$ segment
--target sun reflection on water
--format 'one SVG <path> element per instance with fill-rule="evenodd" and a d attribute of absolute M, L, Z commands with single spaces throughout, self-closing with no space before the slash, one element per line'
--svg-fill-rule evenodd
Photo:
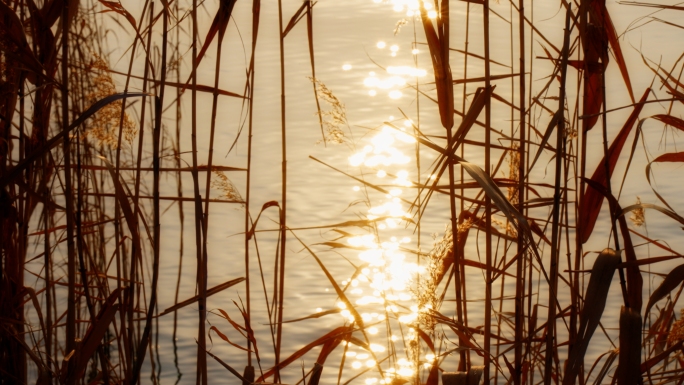
<path fill-rule="evenodd" d="M 418 175 L 412 175 L 411 163 L 415 161 L 414 148 L 416 141 L 413 135 L 414 122 L 409 119 L 396 119 L 390 115 L 387 123 L 380 125 L 348 159 L 349 165 L 359 169 L 359 173 L 366 182 L 379 188 L 382 193 L 378 195 L 363 185 L 352 187 L 355 193 L 364 195 L 368 206 L 363 215 L 375 224 L 369 233 L 347 237 L 347 245 L 356 250 L 356 273 L 340 283 L 354 308 L 349 310 L 344 302 L 338 302 L 339 314 L 346 323 L 355 323 L 354 309 L 361 315 L 370 344 L 363 347 L 350 342 L 346 344 L 345 356 L 347 364 L 357 371 L 368 370 L 365 384 L 385 384 L 410 382 L 420 369 L 429 369 L 435 360 L 434 354 L 425 355 L 414 349 L 419 338 L 416 329 L 431 307 L 417 297 L 417 278 L 428 273 L 417 257 L 409 206 L 414 194 L 414 180 L 420 179 Z M 403 50 L 405 42 L 380 40 L 375 44 L 377 49 L 389 55 L 391 61 L 398 61 L 401 55 L 407 56 L 412 64 L 393 62 L 384 68 L 369 73 L 362 82 L 370 97 L 386 95 L 390 101 L 402 99 L 411 85 L 428 75 L 428 71 L 418 67 L 415 59 L 420 52 L 413 42 L 408 50 Z M 376 3 L 390 4 L 395 11 L 405 15 L 398 25 L 405 25 L 411 20 L 420 22 L 421 3 L 430 19 L 438 16 L 431 1 L 419 0 L 372 0 Z M 371 371 L 379 362 L 382 368 L 381 373 Z M 389 355 L 389 361 L 383 361 Z"/>
<path fill-rule="evenodd" d="M 382 183 L 385 193 L 371 203 L 365 215 L 368 220 L 375 220 L 376 226 L 372 232 L 347 238 L 348 246 L 358 250 L 357 256 L 360 268 L 357 274 L 341 282 L 342 286 L 347 287 L 349 299 L 361 316 L 366 326 L 365 330 L 371 341 L 369 351 L 349 343 L 346 356 L 352 368 L 358 370 L 373 368 L 376 364 L 371 353 L 378 359 L 387 353 L 396 354 L 380 377 L 368 377 L 366 383 L 390 384 L 396 378 L 412 378 L 418 369 L 414 361 L 400 356 L 406 342 L 416 339 L 416 332 L 413 327 L 424 309 L 419 309 L 414 291 L 416 277 L 424 273 L 425 268 L 419 264 L 414 254 L 410 251 L 413 240 L 411 236 L 412 228 L 405 228 L 411 215 L 408 211 L 408 203 L 403 197 L 410 199 L 411 173 L 406 167 L 414 160 L 410 155 L 416 139 L 406 131 L 413 126 L 413 121 L 406 119 L 397 121 L 390 117 L 391 124 L 400 128 L 394 128 L 387 124 L 383 125 L 368 139 L 368 143 L 360 150 L 349 157 L 349 165 L 363 169 L 363 174 L 377 179 L 368 183 Z M 354 315 L 341 300 L 337 305 L 341 309 L 340 314 L 345 322 L 354 323 Z M 405 74 L 415 70 L 391 66 L 393 72 Z M 421 360 L 420 366 L 432 362 L 433 358 Z M 366 190 L 355 185 L 354 190 L 362 194 Z"/>

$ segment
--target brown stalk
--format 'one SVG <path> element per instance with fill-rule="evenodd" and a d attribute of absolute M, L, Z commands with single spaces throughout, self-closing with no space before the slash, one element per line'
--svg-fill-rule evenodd
<path fill-rule="evenodd" d="M 518 8 L 519 20 L 519 71 L 521 75 L 519 81 L 519 133 L 520 143 L 518 148 L 519 158 L 518 181 L 517 197 L 518 199 L 518 211 L 524 214 L 525 188 L 526 153 L 524 144 L 526 141 L 526 118 L 525 95 L 526 91 L 525 84 L 525 47 L 524 0 L 520 0 Z M 514 341 L 516 341 L 514 352 L 514 368 L 513 379 L 514 385 L 521 385 L 522 376 L 523 354 L 522 345 L 524 329 L 524 319 L 525 315 L 524 306 L 525 286 L 524 265 L 525 263 L 522 232 L 518 234 L 517 251 L 518 259 L 516 265 L 516 281 L 515 320 Z"/>
<path fill-rule="evenodd" d="M 490 230 L 485 233 L 485 242 L 486 264 L 488 268 L 485 275 L 485 306 L 484 329 L 484 349 L 485 353 L 484 362 L 484 383 L 490 383 L 490 371 L 491 359 L 490 355 L 491 347 L 491 330 L 492 290 L 492 276 L 491 267 L 493 267 L 492 254 L 492 235 Z M 489 0 L 484 0 L 483 5 L 484 49 L 485 64 L 484 68 L 485 76 L 485 91 L 491 94 L 490 51 L 490 24 L 489 15 L 490 11 Z M 486 174 L 491 177 L 491 155 L 490 151 L 491 135 L 491 99 L 487 98 L 485 102 L 485 140 L 484 169 Z M 489 195 L 485 195 L 485 225 L 487 229 L 491 228 L 492 220 L 492 203 Z"/>
<path fill-rule="evenodd" d="M 207 271 L 205 270 L 204 255 L 202 248 L 202 242 L 203 214 L 199 189 L 198 171 L 193 171 L 192 175 L 193 179 L 195 235 L 197 267 L 197 288 L 199 293 L 198 308 L 198 338 L 196 384 L 207 385 L 208 381 L 207 374 L 206 349 L 206 334 L 205 330 L 206 314 L 206 307 Z M 198 38 L 197 0 L 193 0 L 192 5 L 192 69 L 191 82 L 192 86 L 191 95 L 191 135 L 192 157 L 192 167 L 196 170 L 198 165 L 197 128 L 197 93 L 196 89 L 197 81 L 197 70 L 200 59 L 197 52 Z"/>
<path fill-rule="evenodd" d="M 121 332 L 122 339 L 124 342 L 124 352 L 126 359 L 124 367 L 125 374 L 125 378 L 131 378 L 134 364 L 134 358 L 132 354 L 134 350 L 133 307 L 134 307 L 133 300 L 135 292 L 135 285 L 131 285 L 124 291 L 120 291 L 121 295 L 120 300 L 122 307 L 127 307 L 126 312 L 120 312 Z M 133 25 L 136 35 L 131 48 L 131 54 L 123 94 L 125 97 L 128 92 L 138 41 L 143 42 L 138 31 L 142 25 L 149 1 L 150 0 L 146 0 L 142 10 L 140 20 L 137 28 Z M 122 101 L 121 110 L 119 117 L 119 122 L 114 174 L 118 178 L 120 174 L 121 158 L 121 151 L 123 135 L 123 128 L 126 106 L 125 100 Z M 128 271 L 125 267 L 126 263 L 126 256 L 125 249 L 121 250 L 117 247 L 116 251 L 117 265 L 117 288 L 122 288 L 120 284 L 122 278 L 134 280 L 134 276 L 128 276 Z M 121 198 L 115 200 L 115 215 L 117 219 L 115 222 L 115 242 L 119 245 L 123 232 L 123 224 L 118 221 L 122 209 L 120 205 Z M 134 257 L 131 262 L 132 269 L 134 269 L 135 263 Z M 128 315 L 128 319 L 125 321 L 124 314 Z M 128 226 L 135 226 L 132 222 Z M 127 328 L 122 326 L 127 324 Z M 123 271 L 123 277 L 120 275 Z"/>
<path fill-rule="evenodd" d="M 279 40 L 281 93 L 280 97 L 281 121 L 281 202 L 279 222 L 280 231 L 279 236 L 279 269 L 274 270 L 275 274 L 278 278 L 277 296 L 273 296 L 277 304 L 277 331 L 275 347 L 275 360 L 276 370 L 274 380 L 280 382 L 280 355 L 281 351 L 284 292 L 287 229 L 286 225 L 287 213 L 287 158 L 286 125 L 285 61 L 284 44 L 284 37 L 285 39 L 283 23 L 282 0 L 278 0 Z"/>
<path fill-rule="evenodd" d="M 552 367 L 554 354 L 554 342 L 557 336 L 555 328 L 556 306 L 558 291 L 558 264 L 560 260 L 559 244 L 560 230 L 560 211 L 562 162 L 565 154 L 565 146 L 564 142 L 565 132 L 565 120 L 564 116 L 566 92 L 566 82 L 570 35 L 570 19 L 572 14 L 571 5 L 568 5 L 566 14 L 564 40 L 561 65 L 561 80 L 559 96 L 559 104 L 557 116 L 560 116 L 556 130 L 555 176 L 551 247 L 550 286 L 548 308 L 546 339 L 546 349 L 544 379 L 545 385 L 550 385 L 553 371 Z"/>
<path fill-rule="evenodd" d="M 65 183 L 65 194 L 67 218 L 67 272 L 69 287 L 68 286 L 67 311 L 66 350 L 68 353 L 75 349 L 76 337 L 75 322 L 76 318 L 75 277 L 75 263 L 74 227 L 72 214 L 74 213 L 74 206 L 71 183 L 70 152 L 70 140 L 67 134 L 63 139 L 63 149 L 65 169 L 64 173 Z M 68 131 L 69 104 L 68 95 L 69 80 L 68 69 L 68 46 L 69 28 L 68 5 L 65 5 L 62 10 L 61 21 L 61 27 L 63 32 L 62 39 L 62 63 L 61 70 L 62 82 L 61 86 L 62 120 L 62 131 Z M 67 384 L 71 384 L 75 383 L 76 379 L 73 372 L 73 366 L 69 365 L 68 373 L 66 378 Z"/>
<path fill-rule="evenodd" d="M 160 95 L 154 98 L 154 108 L 153 147 L 152 160 L 153 158 L 153 231 L 152 248 L 153 254 L 152 281 L 150 301 L 147 310 L 145 325 L 136 356 L 136 364 L 134 368 L 131 383 L 135 385 L 142 366 L 149 341 L 152 323 L 152 319 L 157 303 L 157 288 L 159 276 L 160 234 L 160 209 L 159 205 L 160 163 L 161 110 L 164 95 L 166 72 L 166 38 L 164 38 L 163 45 L 162 64 Z M 152 16 L 154 13 L 154 3 L 151 4 L 150 11 L 150 31 L 152 27 Z M 164 29 L 165 31 L 167 18 L 166 11 L 167 5 L 163 4 L 164 10 Z M 151 31 L 148 35 L 148 47 L 151 47 L 150 39 Z M 147 79 L 147 70 L 148 66 L 146 66 L 145 75 L 145 79 Z"/>
<path fill-rule="evenodd" d="M 247 317 L 251 319 L 251 311 L 250 270 L 249 236 L 250 220 L 251 172 L 252 150 L 252 142 L 254 102 L 254 93 L 256 50 L 259 27 L 261 0 L 253 0 L 252 7 L 252 35 L 251 56 L 249 70 L 249 94 L 248 138 L 247 151 L 246 189 L 245 202 L 245 215 L 244 222 L 245 236 L 244 240 L 245 256 L 245 273 L 246 307 Z M 251 368 L 252 378 L 254 375 L 254 370 L 252 365 L 251 340 L 247 338 L 247 367 Z M 242 385 L 249 385 L 244 383 Z"/>

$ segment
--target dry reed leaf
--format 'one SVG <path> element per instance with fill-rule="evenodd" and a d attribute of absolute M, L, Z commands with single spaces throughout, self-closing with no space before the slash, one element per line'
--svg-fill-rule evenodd
<path fill-rule="evenodd" d="M 620 4 L 631 5 L 636 6 L 649 7 L 662 9 L 677 10 L 681 11 L 684 10 L 684 7 L 680 6 L 673 5 L 659 4 L 647 3 L 631 1 L 621 1 Z"/>
<path fill-rule="evenodd" d="M 334 309 L 318 312 L 305 317 L 290 320 L 284 321 L 282 322 L 285 323 L 292 323 L 308 319 L 313 319 L 320 318 L 327 315 L 340 313 L 343 310 L 338 308 Z"/>
<path fill-rule="evenodd" d="M 595 125 L 598 120 L 600 111 L 603 104 L 603 95 L 602 78 L 607 62 L 607 55 L 606 48 L 608 45 L 604 34 L 599 27 L 588 23 L 585 33 L 582 37 L 587 37 L 583 40 L 584 52 L 584 69 L 585 79 L 584 86 L 583 113 L 586 117 L 582 121 L 583 132 L 587 132 Z M 602 58 L 602 62 L 598 61 Z"/>
<path fill-rule="evenodd" d="M 676 128 L 682 131 L 684 131 L 684 120 L 678 118 L 671 115 L 663 114 L 659 114 L 657 115 L 653 115 L 652 118 L 656 119 L 666 124 Z"/>
<path fill-rule="evenodd" d="M 603 354 L 609 354 L 605 361 L 601 369 L 597 375 L 593 383 L 594 385 L 598 385 L 603 384 L 603 380 L 610 371 L 611 367 L 620 352 L 616 349 Z M 597 359 L 597 363 L 601 359 L 602 355 Z"/>
<path fill-rule="evenodd" d="M 667 348 L 667 349 L 655 356 L 642 363 L 640 366 L 641 373 L 647 372 L 654 367 L 661 361 L 666 359 L 672 352 L 683 349 L 684 341 L 680 341 L 672 346 Z"/>
<path fill-rule="evenodd" d="M 531 233 L 530 227 L 525 217 L 515 209 L 495 183 L 481 168 L 471 163 L 461 161 L 460 164 L 467 172 L 482 188 L 496 206 L 508 219 L 512 223 L 516 224 L 518 231 L 522 231 L 531 240 L 530 231 Z"/>
<path fill-rule="evenodd" d="M 246 351 L 251 351 L 231 341 L 230 341 L 228 337 L 219 330 L 216 326 L 212 326 L 209 331 L 209 332 L 213 331 L 223 340 L 229 344 L 241 350 Z M 211 336 L 210 332 L 209 334 L 209 338 Z"/>
<path fill-rule="evenodd" d="M 628 304 L 634 310 L 640 313 L 642 304 L 642 297 L 643 279 L 640 271 L 637 265 L 638 261 L 629 233 L 629 229 L 624 215 L 617 215 L 615 218 L 618 222 L 624 243 L 623 248 L 627 263 L 625 265 L 627 272 L 626 276 L 627 284 L 627 296 L 624 300 L 626 305 Z M 612 194 L 609 194 L 606 188 L 595 181 L 584 178 L 583 179 L 588 186 L 590 191 L 592 189 L 608 199 L 610 207 L 618 213 L 622 211 L 620 205 Z"/>
<path fill-rule="evenodd" d="M 675 259 L 681 259 L 681 256 L 662 256 L 660 257 L 644 258 L 639 260 L 635 262 L 623 262 L 618 266 L 619 268 L 626 267 L 630 265 L 640 266 L 652 264 L 670 260 Z"/>
<path fill-rule="evenodd" d="M 370 344 L 368 336 L 365 330 L 365 325 L 363 319 L 343 291 L 339 286 L 334 278 L 315 253 L 299 238 L 296 235 L 292 230 L 289 231 L 312 256 L 316 261 L 325 274 L 341 301 L 343 302 L 354 318 L 356 324 L 359 326 L 362 333 L 367 344 Z M 378 362 L 377 358 L 372 350 L 368 349 L 380 372 L 382 372 Z"/>
<path fill-rule="evenodd" d="M 301 19 L 303 17 L 302 13 L 307 9 L 307 5 L 308 1 L 304 1 L 300 7 L 290 19 L 286 27 L 282 32 L 281 37 L 283 38 L 287 36 L 287 35 Z"/>
<path fill-rule="evenodd" d="M 476 90 L 475 96 L 468 110 L 458 128 L 454 134 L 452 140 L 453 142 L 449 144 L 447 148 L 449 149 L 447 153 L 455 154 L 457 148 L 465 138 L 467 134 L 475 123 L 482 110 L 483 110 L 487 102 L 490 98 L 495 88 L 495 86 L 488 90 L 481 87 Z"/>
<path fill-rule="evenodd" d="M 233 302 L 240 312 L 243 318 L 244 324 L 244 329 L 247 334 L 247 337 L 251 343 L 254 349 L 256 355 L 258 359 L 259 353 L 257 341 L 254 332 L 253 328 L 251 326 L 251 322 L 250 315 L 247 311 L 244 304 L 240 298 L 241 306 L 237 304 L 237 303 L 234 299 Z"/>
<path fill-rule="evenodd" d="M 343 291 L 339 286 L 334 278 L 325 266 L 314 252 L 304 243 L 291 231 L 291 232 L 300 243 L 314 258 L 332 285 L 341 301 L 345 304 L 346 308 L 354 316 L 355 322 L 361 327 L 365 337 L 364 324 L 363 319 Z"/>
<path fill-rule="evenodd" d="M 219 7 L 205 38 L 203 45 L 196 59 L 196 64 L 198 67 L 200 63 L 213 40 L 217 34 L 223 35 L 224 34 L 231 16 L 233 8 L 237 0 L 221 0 L 219 3 Z"/>
<path fill-rule="evenodd" d="M 652 161 L 653 162 L 684 162 L 684 152 L 678 152 L 676 153 L 667 153 L 659 156 Z"/>
<path fill-rule="evenodd" d="M 615 58 L 626 86 L 631 99 L 633 103 L 635 101 L 629 75 L 624 57 L 619 43 L 617 34 L 609 13 L 604 2 L 596 1 L 589 2 L 597 16 L 598 21 L 602 24 L 603 30 L 612 50 L 612 52 Z"/>
<path fill-rule="evenodd" d="M 347 339 L 354 329 L 352 326 L 340 326 L 327 333 L 296 351 L 283 361 L 276 367 L 274 367 L 265 372 L 257 379 L 257 383 L 261 382 L 270 377 L 275 373 L 277 369 L 281 369 L 296 361 L 316 346 L 323 345 L 331 341 L 333 342 L 325 349 L 330 351 L 333 349 L 332 345 L 336 346 L 335 341 L 338 345 L 342 340 Z"/>
<path fill-rule="evenodd" d="M 620 327 L 619 336 L 620 350 L 616 375 L 618 385 L 629 385 L 639 383 L 641 358 L 641 328 L 642 324 L 641 315 L 633 309 L 622 306 L 621 310 L 619 323 Z"/>
<path fill-rule="evenodd" d="M 223 318 L 229 322 L 234 329 L 247 339 L 248 338 L 244 331 L 248 330 L 244 326 L 240 325 L 231 319 L 230 317 L 226 311 L 222 309 L 218 309 L 218 310 L 221 314 L 222 318 Z"/>
<path fill-rule="evenodd" d="M 615 270 L 620 262 L 620 255 L 611 249 L 604 249 L 599 255 L 594 263 L 585 295 L 585 301 L 580 314 L 580 325 L 577 337 L 576 343 L 570 353 L 567 361 L 562 385 L 571 385 L 575 383 L 575 379 L 583 365 L 584 356 L 593 335 L 600 322 L 601 317 L 605 308 L 607 297 Z"/>
<path fill-rule="evenodd" d="M 207 290 L 206 295 L 207 298 L 211 296 L 246 280 L 243 276 L 226 282 L 222 284 L 213 287 Z M 168 308 L 156 317 L 160 317 L 170 313 L 178 310 L 199 300 L 199 296 L 197 295 L 174 305 Z"/>
<path fill-rule="evenodd" d="M 117 2 L 113 1 L 99 0 L 99 2 L 109 10 L 100 11 L 103 13 L 108 12 L 114 12 L 118 14 L 123 16 L 137 32 L 138 26 L 137 28 L 137 23 L 133 15 L 128 12 L 118 0 Z"/>
<path fill-rule="evenodd" d="M 477 58 L 481 60 L 485 60 L 486 59 L 482 56 L 469 51 L 465 51 L 460 49 L 450 48 L 448 49 L 451 51 L 458 52 L 464 55 Z M 511 66 L 500 62 L 495 61 L 490 58 L 490 63 L 505 67 L 506 68 L 511 68 Z M 420 44 L 426 44 L 424 43 L 417 43 Z"/>
<path fill-rule="evenodd" d="M 560 119 L 564 119 L 563 111 L 558 110 L 553 116 L 551 120 L 548 125 L 541 142 L 540 141 L 539 148 L 535 156 L 529 167 L 529 170 L 532 170 L 543 150 L 546 146 L 551 135 L 555 127 L 559 124 Z"/>
<path fill-rule="evenodd" d="M 251 381 L 247 381 L 239 372 L 223 361 L 218 357 L 208 351 L 205 350 L 206 354 L 213 358 L 231 373 L 237 377 L 241 382 L 242 380 L 242 384 L 249 384 L 253 383 Z M 253 369 L 252 371 L 252 380 L 253 378 Z M 247 374 L 247 367 L 246 369 L 245 368 Z"/>
<path fill-rule="evenodd" d="M 264 211 L 270 207 L 278 207 L 279 211 L 280 209 L 279 202 L 275 201 L 268 201 L 262 205 L 262 207 L 256 219 L 256 220 L 253 221 L 252 226 L 248 231 L 247 234 L 247 238 L 248 240 L 252 238 L 261 215 Z"/>
<path fill-rule="evenodd" d="M 233 97 L 243 99 L 247 98 L 243 95 L 210 86 L 198 84 L 194 87 L 190 84 L 185 84 L 174 82 L 169 82 L 165 82 L 165 86 L 175 87 L 179 87 L 185 90 L 195 90 L 199 92 L 214 93 L 221 95 Z M 155 81 L 156 84 L 160 84 L 160 81 Z"/>
<path fill-rule="evenodd" d="M 459 79 L 453 80 L 453 84 L 461 84 L 481 82 L 484 82 L 488 79 L 485 77 L 479 77 L 477 78 Z M 517 73 L 515 74 L 493 75 L 492 75 L 488 78 L 490 81 L 494 80 L 507 79 L 513 77 L 517 77 L 521 75 Z"/>
<path fill-rule="evenodd" d="M 680 285 L 684 280 L 684 264 L 676 267 L 670 272 L 668 273 L 662 283 L 658 287 L 651 295 L 647 304 L 645 312 L 645 316 L 647 316 L 652 306 L 657 302 L 666 296 L 674 289 Z"/>
<path fill-rule="evenodd" d="M 647 180 L 652 190 L 659 200 L 665 204 L 673 213 L 675 211 L 660 194 L 656 190 L 653 186 L 651 179 L 651 167 L 653 163 L 668 163 L 673 162 L 675 163 L 680 162 L 684 162 L 684 152 L 680 152 L 676 153 L 667 153 L 659 156 L 652 161 L 648 163 L 645 169 L 646 175 Z"/>
<path fill-rule="evenodd" d="M 120 307 L 118 301 L 122 288 L 116 288 L 104 302 L 93 323 L 90 325 L 77 349 L 75 368 L 76 378 L 81 378 L 88 364 L 89 360 L 95 353 L 101 341 L 109 329 L 109 326 Z"/>
<path fill-rule="evenodd" d="M 610 178 L 620 156 L 623 147 L 641 111 L 650 91 L 649 87 L 644 93 L 613 142 L 608 150 L 608 176 L 606 173 L 605 158 L 599 162 L 591 178 L 591 180 L 599 184 L 605 188 Z M 581 221 L 584 225 L 580 229 L 581 242 L 584 243 L 588 240 L 593 230 L 603 202 L 603 197 L 599 191 L 590 188 L 585 191 L 582 201 L 582 206 L 580 210 Z"/>

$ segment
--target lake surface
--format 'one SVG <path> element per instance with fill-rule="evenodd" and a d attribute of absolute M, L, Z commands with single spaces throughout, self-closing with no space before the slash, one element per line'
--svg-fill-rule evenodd
<path fill-rule="evenodd" d="M 343 125 L 346 143 L 323 145 L 312 86 L 305 19 L 292 29 L 285 39 L 287 162 L 287 225 L 316 253 L 340 286 L 347 283 L 360 261 L 358 252 L 319 245 L 336 239 L 340 234 L 321 227 L 365 217 L 370 209 L 358 201 L 364 199 L 364 187 L 341 172 L 359 176 L 359 168 L 350 165 L 350 157 L 373 143 L 385 122 L 404 123 L 402 111 L 426 133 L 443 136 L 436 105 L 422 95 L 417 102 L 415 89 L 398 83 L 387 88 L 366 86 L 391 78 L 384 68 L 404 66 L 426 69 L 426 76 L 419 78 L 421 89 L 434 96 L 431 65 L 426 45 L 413 45 L 415 31 L 418 43 L 424 41 L 422 26 L 409 18 L 396 36 L 393 32 L 399 20 L 407 18 L 386 1 L 358 0 L 341 1 L 321 0 L 314 6 L 314 38 L 317 79 L 325 84 L 344 105 L 351 132 Z M 281 200 L 280 60 L 278 46 L 278 8 L 274 0 L 262 3 L 256 69 L 250 213 L 255 219 L 264 203 Z M 293 320 L 338 307 L 338 297 L 318 264 L 293 235 L 287 238 L 284 320 Z M 159 310 L 173 306 L 179 263 L 182 267 L 179 301 L 195 295 L 195 263 L 192 204 L 184 204 L 185 230 L 181 235 L 177 206 L 172 206 L 162 217 L 163 242 Z M 209 221 L 209 288 L 244 275 L 244 209 L 241 204 L 211 203 Z M 162 383 L 189 382 L 195 379 L 197 324 L 196 304 L 179 310 L 175 345 L 172 339 L 174 323 L 172 314 L 158 320 L 154 362 Z M 670 68 L 682 49 L 668 49 L 679 41 L 676 29 L 653 24 L 625 33 L 621 42 L 632 76 L 633 91 L 637 99 L 653 80 L 638 51 Z M 220 88 L 242 94 L 251 38 L 251 3 L 237 1 L 223 47 Z M 243 168 L 247 165 L 247 131 L 243 101 L 237 98 L 220 97 L 213 164 Z M 434 233 L 440 239 L 449 220 L 448 198 L 436 193 L 422 219 L 420 231 L 400 223 L 377 231 L 381 242 L 392 242 L 392 236 L 405 248 L 427 252 L 432 248 Z M 512 15 L 509 3 L 492 3 L 492 59 L 505 65 L 492 65 L 492 74 L 511 74 L 510 64 L 517 68 L 517 43 L 510 39 L 511 28 L 517 31 L 517 14 L 512 27 L 506 20 Z M 264 371 L 273 365 L 273 349 L 254 242 L 250 248 L 252 319 Z M 283 358 L 347 321 L 342 314 L 334 314 L 284 325 L 282 354 Z M 208 327 L 215 326 L 237 344 L 245 346 L 244 340 L 218 313 L 221 308 L 239 323 L 243 321 L 234 302 L 247 301 L 244 282 L 209 298 Z M 277 208 L 268 208 L 261 217 L 256 234 L 268 296 L 272 300 L 277 237 Z M 402 169 L 410 180 L 418 180 L 414 145 L 391 130 L 385 132 L 408 159 L 406 164 L 366 167 L 364 179 L 390 187 Z M 526 8 L 538 29 L 558 48 L 562 45 L 563 12 L 556 3 L 528 2 Z M 640 196 L 643 202 L 658 203 L 639 167 L 633 167 L 623 193 L 624 207 Z M 226 343 L 212 332 L 207 343 L 211 352 L 241 372 L 246 363 L 246 353 Z M 211 107 L 211 95 L 198 95 L 199 160 L 206 165 Z M 618 34 L 651 10 L 608 2 Z M 680 229 L 648 213 L 648 233 L 668 240 L 670 247 L 681 251 Z M 670 178 L 679 171 L 671 166 L 659 166 L 656 172 L 660 190 L 676 210 L 684 201 Z M 608 109 L 631 103 L 614 62 L 610 66 Z M 452 4 L 451 48 L 464 49 L 466 5 Z M 469 50 L 483 55 L 481 6 L 471 5 Z M 301 361 L 310 370 L 318 354 L 318 347 L 283 371 L 284 383 L 296 383 L 301 377 Z M 510 109 L 501 104 L 493 104 L 492 127 L 507 133 L 518 123 L 511 120 Z M 482 270 L 467 268 L 468 299 L 481 300 L 485 297 Z M 543 87 L 552 68 L 550 60 L 533 60 L 533 95 Z M 544 153 L 531 178 L 538 182 L 553 183 L 552 157 Z M 215 361 L 208 357 L 209 383 L 237 383 L 235 378 Z M 190 151 L 190 95 L 184 95 L 181 152 Z M 127 46 L 123 32 L 116 41 L 110 37 L 112 67 L 125 70 L 127 59 L 118 60 Z M 646 124 L 648 149 L 655 155 L 674 149 L 660 146 L 660 126 Z M 200 68 L 198 84 L 213 84 L 215 42 Z M 598 226 L 584 250 L 597 252 L 608 245 L 608 226 Z M 589 174 L 602 156 L 599 127 L 591 131 Z M 345 363 L 343 382 L 367 367 L 360 351 Z M 342 350 L 336 349 L 323 373 L 323 383 L 335 383 Z M 425 182 L 436 154 L 422 147 L 420 154 L 420 180 Z M 469 324 L 474 327 L 483 323 L 482 301 L 469 302 Z M 632 109 L 627 109 L 609 116 L 609 137 L 613 137 Z M 452 51 L 451 66 L 455 79 L 464 78 L 464 55 Z M 238 171 L 226 173 L 243 198 L 246 194 L 246 173 Z M 597 335 L 586 361 L 611 348 L 605 337 Z M 471 57 L 468 62 L 468 79 L 485 75 L 482 61 Z M 204 36 L 216 7 L 212 2 L 201 14 L 200 36 Z M 483 150 L 471 145 L 464 152 L 467 160 L 483 166 Z M 371 190 L 368 196 L 373 207 L 394 202 L 394 198 Z M 372 303 L 363 306 L 373 322 L 380 321 L 385 309 Z M 496 81 L 496 93 L 511 99 L 511 79 Z M 616 325 L 620 307 L 610 307 L 604 315 L 606 325 Z M 290 1 L 284 3 L 283 16 L 287 22 L 302 2 Z M 542 39 L 527 43 L 536 57 L 545 57 Z M 397 294 L 402 314 L 408 314 L 413 301 L 408 291 L 409 298 Z M 162 195 L 176 195 L 176 182 L 170 178 L 162 184 Z M 482 236 L 467 251 L 475 261 L 482 252 Z M 453 295 L 450 291 L 441 312 L 452 317 Z M 664 111 L 666 104 L 645 107 L 642 117 Z M 396 197 L 412 201 L 416 191 L 403 187 Z M 184 196 L 192 196 L 192 181 L 189 174 L 183 178 Z M 373 291 L 365 281 L 355 283 L 366 292 L 349 296 L 356 300 Z M 545 127 L 550 116 L 537 107 L 538 127 Z M 442 368 L 455 370 L 458 356 L 446 357 Z M 355 380 L 371 384 L 378 376 L 371 371 Z M 167 113 L 165 123 L 170 132 L 175 129 L 174 113 Z M 381 321 L 376 343 L 388 347 Z M 461 110 L 463 87 L 456 86 L 455 105 Z M 141 5 L 123 1 L 132 14 L 140 15 Z M 610 302 L 620 303 L 616 276 Z M 469 84 L 467 106 L 481 83 Z M 182 77 L 187 77 L 190 51 L 186 51 Z M 643 151 L 638 151 L 633 163 L 645 166 Z M 503 290 L 509 295 L 515 291 L 509 278 Z M 407 267 L 417 256 L 404 252 Z M 576 71 L 570 71 L 568 84 L 576 84 Z M 626 162 L 622 160 L 614 175 L 622 175 Z M 481 129 L 467 138 L 481 141 Z M 233 150 L 228 152 L 242 126 L 242 133 Z M 547 293 L 539 292 L 539 303 L 546 303 Z M 181 236 L 184 244 L 182 265 L 179 253 Z M 395 100 L 388 94 L 397 90 L 403 94 Z M 342 171 L 336 171 L 310 158 L 318 159 Z M 512 309 L 512 301 L 505 301 L 503 312 Z M 400 201 L 397 209 L 408 210 L 409 204 Z M 357 235 L 365 234 L 361 229 L 344 229 Z M 321 100 L 321 109 L 330 110 L 332 106 Z M 190 153 L 184 153 L 183 160 L 190 163 Z M 639 256 L 651 254 L 640 247 Z M 377 80 L 366 81 L 373 71 Z M 645 278 L 645 290 L 653 280 Z M 614 339 L 618 331 L 608 330 Z M 412 85 L 415 78 L 404 76 Z"/>

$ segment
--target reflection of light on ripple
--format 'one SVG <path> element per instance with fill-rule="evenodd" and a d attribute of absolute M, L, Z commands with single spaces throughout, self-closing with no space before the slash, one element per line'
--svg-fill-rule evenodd
<path fill-rule="evenodd" d="M 392 7 L 395 12 L 405 12 L 406 16 L 411 17 L 419 15 L 420 9 L 420 4 L 419 0 L 391 0 Z M 437 15 L 436 11 L 433 8 L 433 4 L 429 0 L 424 0 L 423 4 L 425 8 L 428 12 L 428 17 L 435 18 Z M 372 0 L 376 3 L 381 3 L 383 0 Z"/>
<path fill-rule="evenodd" d="M 424 309 L 418 309 L 417 300 L 411 290 L 415 277 L 423 273 L 425 269 L 417 264 L 413 256 L 405 254 L 404 247 L 411 242 L 411 238 L 401 234 L 405 220 L 411 216 L 400 197 L 407 192 L 404 188 L 414 186 L 405 167 L 412 159 L 400 150 L 415 143 L 415 138 L 402 130 L 410 130 L 414 124 L 409 120 L 403 120 L 399 130 L 384 124 L 362 149 L 349 157 L 350 166 L 376 169 L 365 174 L 389 184 L 381 201 L 372 203 L 365 214 L 367 219 L 376 220 L 377 232 L 347 237 L 347 244 L 359 250 L 357 256 L 363 264 L 359 273 L 340 283 L 349 289 L 350 300 L 366 325 L 366 330 L 371 342 L 366 348 L 350 345 L 347 354 L 353 369 L 372 368 L 378 364 L 372 354 L 394 352 L 398 342 L 417 339 L 414 327 Z M 416 370 L 432 360 L 426 360 L 417 365 L 413 360 L 397 357 L 397 361 L 378 376 L 368 376 L 366 384 L 389 384 L 399 377 L 409 378 L 415 375 Z M 403 329 L 403 336 L 390 333 L 384 322 L 397 322 L 409 326 Z M 340 315 L 347 323 L 355 322 L 354 316 L 344 303 L 339 302 Z M 408 70 L 397 67 L 393 72 L 409 75 Z"/>
<path fill-rule="evenodd" d="M 426 70 L 408 66 L 389 66 L 386 71 L 390 74 L 395 75 L 404 75 L 416 77 L 422 77 L 427 74 Z"/>
<path fill-rule="evenodd" d="M 371 87 L 383 89 L 389 89 L 396 86 L 402 86 L 406 85 L 406 80 L 400 76 L 396 75 L 383 80 L 375 76 L 370 76 L 364 79 L 364 85 L 367 87 Z"/>

